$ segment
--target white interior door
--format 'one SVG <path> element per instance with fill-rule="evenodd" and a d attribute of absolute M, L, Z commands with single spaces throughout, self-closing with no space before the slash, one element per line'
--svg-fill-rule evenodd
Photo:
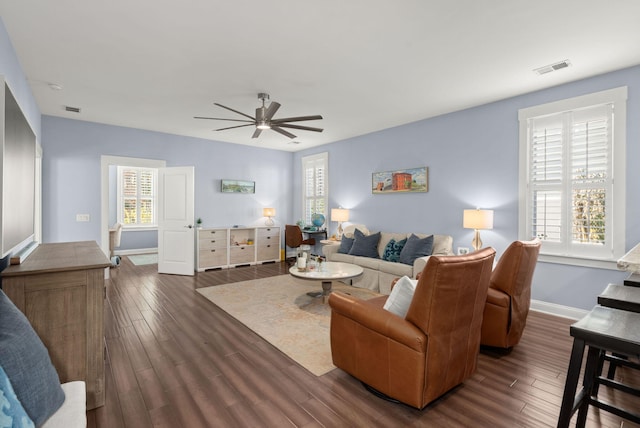
<path fill-rule="evenodd" d="M 158 217 L 158 272 L 167 274 L 194 275 L 194 256 L 195 250 L 194 241 L 195 237 L 194 230 L 194 167 L 172 167 L 158 169 Z"/>

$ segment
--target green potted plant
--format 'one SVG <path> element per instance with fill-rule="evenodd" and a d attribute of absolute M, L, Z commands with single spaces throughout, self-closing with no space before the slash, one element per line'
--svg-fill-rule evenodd
<path fill-rule="evenodd" d="M 196 222 L 196 226 L 197 228 L 201 228 L 202 226 L 202 220 L 201 218 L 197 218 Z"/>

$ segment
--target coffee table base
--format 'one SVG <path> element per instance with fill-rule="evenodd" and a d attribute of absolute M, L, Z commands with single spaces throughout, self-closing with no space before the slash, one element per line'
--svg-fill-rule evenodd
<path fill-rule="evenodd" d="M 322 296 L 323 300 L 323 303 L 327 303 L 328 297 L 331 292 L 332 286 L 332 281 L 322 281 L 322 287 L 323 291 L 313 292 L 308 292 L 307 295 L 311 297 L 318 297 Z"/>

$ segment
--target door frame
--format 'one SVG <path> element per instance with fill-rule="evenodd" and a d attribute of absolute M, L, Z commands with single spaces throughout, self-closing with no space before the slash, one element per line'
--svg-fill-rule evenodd
<path fill-rule="evenodd" d="M 109 257 L 109 210 L 110 206 L 109 193 L 109 170 L 110 166 L 130 166 L 152 168 L 162 168 L 166 167 L 166 160 L 125 157 L 106 155 L 101 155 L 101 221 L 100 225 L 101 237 L 101 242 L 100 246 L 103 252 Z"/>

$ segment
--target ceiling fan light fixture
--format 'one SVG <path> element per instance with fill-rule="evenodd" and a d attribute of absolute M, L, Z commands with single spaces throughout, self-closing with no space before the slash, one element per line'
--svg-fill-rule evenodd
<path fill-rule="evenodd" d="M 270 124 L 266 121 L 262 120 L 263 121 L 258 121 L 256 126 L 258 130 L 259 129 L 264 130 L 269 129 L 271 128 Z"/>

